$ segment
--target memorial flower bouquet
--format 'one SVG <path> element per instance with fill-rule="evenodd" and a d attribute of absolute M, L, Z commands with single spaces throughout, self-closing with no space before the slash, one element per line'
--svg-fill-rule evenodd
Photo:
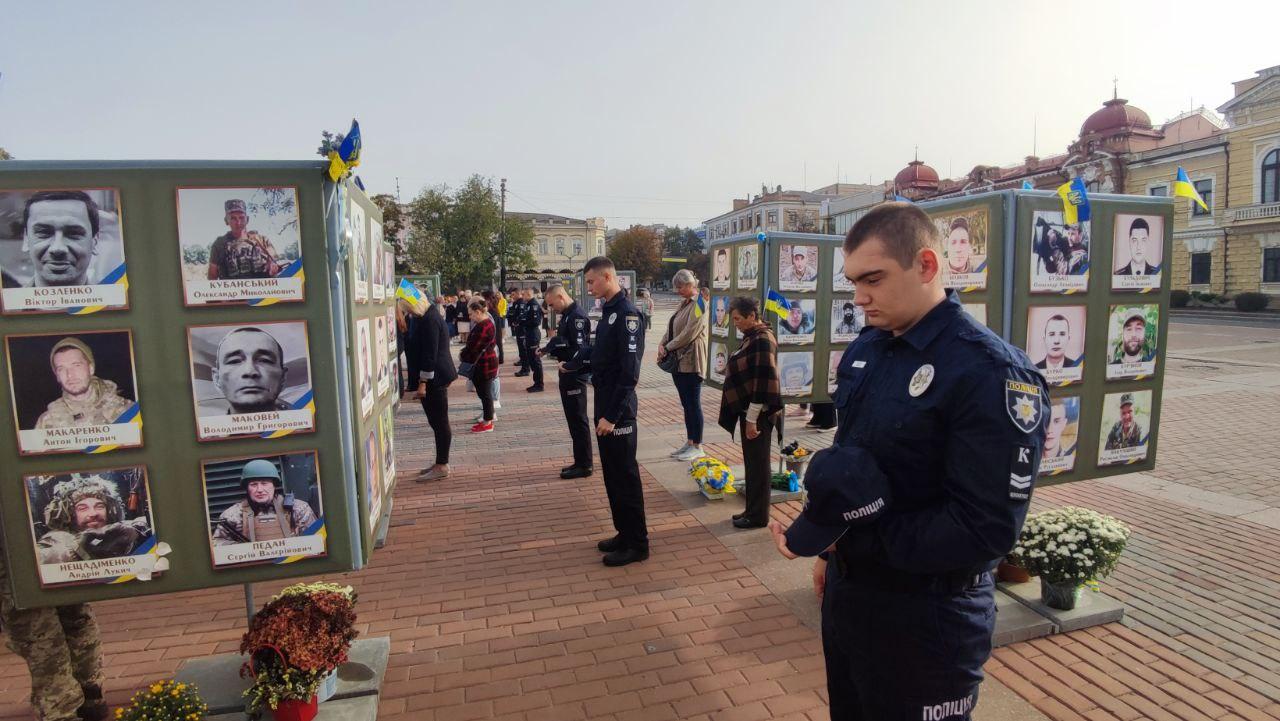
<path fill-rule="evenodd" d="M 128 706 L 118 707 L 115 711 L 115 719 L 122 721 L 148 721 L 161 719 L 176 721 L 203 721 L 206 717 L 208 709 L 195 686 L 170 679 L 156 682 L 145 689 L 134 694 Z"/>
<path fill-rule="evenodd" d="M 240 652 L 250 657 L 241 670 L 241 676 L 252 676 L 255 682 L 245 693 L 250 711 L 267 707 L 278 712 L 282 705 L 293 706 L 289 702 L 315 703 L 316 693 L 324 679 L 348 659 L 349 649 L 357 634 L 354 627 L 356 594 L 351 587 L 327 583 L 305 583 L 289 586 L 271 599 L 255 616 L 240 645 Z"/>
<path fill-rule="evenodd" d="M 1104 578 L 1114 570 L 1130 536 L 1130 529 L 1120 521 L 1092 510 L 1071 506 L 1039 512 L 1028 516 L 1017 544 L 1009 556 L 1012 562 L 1041 578 L 1043 599 L 1046 604 L 1058 608 L 1073 608 L 1081 586 L 1088 585 L 1096 591 L 1098 580 Z"/>
<path fill-rule="evenodd" d="M 691 463 L 689 472 L 691 477 L 703 491 L 713 493 L 736 493 L 734 486 L 735 480 L 731 470 L 722 461 L 709 457 L 704 457 Z"/>

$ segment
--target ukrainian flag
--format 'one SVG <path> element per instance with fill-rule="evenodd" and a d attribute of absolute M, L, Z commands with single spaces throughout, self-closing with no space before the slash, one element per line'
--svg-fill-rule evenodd
<path fill-rule="evenodd" d="M 1090 207 L 1086 188 L 1081 178 L 1076 178 L 1070 182 L 1059 186 L 1057 193 L 1063 201 L 1064 222 L 1069 225 L 1073 225 L 1082 222 L 1090 221 Z"/>
<path fill-rule="evenodd" d="M 329 154 L 330 165 L 328 171 L 331 181 L 336 182 L 345 175 L 351 169 L 359 166 L 362 144 L 360 130 L 357 120 L 353 119 L 351 127 L 337 150 L 331 150 Z"/>
<path fill-rule="evenodd" d="M 1173 196 L 1189 198 L 1199 205 L 1206 213 L 1211 211 L 1195 188 L 1184 168 L 1178 166 L 1176 176 L 1172 189 Z"/>
<path fill-rule="evenodd" d="M 420 291 L 407 279 L 402 279 L 396 290 L 396 297 L 404 300 L 416 306 L 424 300 Z"/>
<path fill-rule="evenodd" d="M 700 318 L 706 313 L 705 301 L 700 292 L 696 297 L 694 311 L 695 318 Z"/>
<path fill-rule="evenodd" d="M 779 293 L 770 288 L 768 291 L 764 310 L 772 312 L 781 318 L 786 318 L 791 308 L 789 301 Z"/>

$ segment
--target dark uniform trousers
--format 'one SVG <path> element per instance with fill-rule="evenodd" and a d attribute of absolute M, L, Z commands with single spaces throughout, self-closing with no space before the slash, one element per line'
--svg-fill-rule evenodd
<path fill-rule="evenodd" d="M 572 442 L 574 465 L 580 468 L 588 468 L 593 466 L 593 453 L 591 439 L 593 429 L 587 409 L 587 395 L 588 379 L 582 375 L 575 373 L 559 373 L 559 390 L 563 408 Z"/>
<path fill-rule="evenodd" d="M 630 548 L 648 551 L 648 540 L 642 487 L 637 458 L 637 425 L 635 420 L 620 421 L 609 435 L 597 436 L 601 467 L 614 526 L 622 540 Z"/>
<path fill-rule="evenodd" d="M 536 351 L 540 345 L 541 337 L 540 331 L 533 329 L 525 329 L 523 345 L 525 353 L 525 367 L 532 371 L 534 385 L 543 385 L 544 375 L 542 359 L 537 355 Z"/>
<path fill-rule="evenodd" d="M 822 607 L 822 634 L 832 721 L 876 721 L 892 719 L 967 720 L 976 704 L 983 666 L 990 653 L 995 617 L 993 597 L 994 585 L 990 572 L 948 582 L 935 575 L 900 585 L 889 580 L 863 578 L 856 569 L 850 573 L 834 554 L 828 564 Z"/>
<path fill-rule="evenodd" d="M 513 334 L 515 337 L 518 353 L 518 372 L 523 372 L 529 369 L 528 350 L 526 346 L 524 333 L 518 330 L 513 329 Z"/>

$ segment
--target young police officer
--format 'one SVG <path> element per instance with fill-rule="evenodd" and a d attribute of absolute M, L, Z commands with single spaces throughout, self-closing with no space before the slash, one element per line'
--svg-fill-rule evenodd
<path fill-rule="evenodd" d="M 517 371 L 513 375 L 518 377 L 529 375 L 529 368 L 523 330 L 523 317 L 525 309 L 525 303 L 521 289 L 512 293 L 512 302 L 509 306 L 507 316 L 508 326 L 517 343 L 518 357 Z"/>
<path fill-rule="evenodd" d="M 983 666 L 990 653 L 994 618 L 992 569 L 1014 545 L 1024 520 L 1043 445 L 1049 406 L 1046 383 L 1022 351 L 1009 345 L 964 312 L 954 292 L 942 288 L 940 236 L 929 216 L 912 204 L 889 203 L 873 209 L 850 230 L 844 243 L 844 275 L 855 284 L 855 301 L 865 312 L 867 329 L 849 345 L 838 366 L 836 454 L 849 447 L 868 453 L 858 484 L 883 472 L 888 481 L 887 506 L 875 521 L 852 527 L 861 510 L 834 514 L 834 525 L 824 525 L 817 498 L 785 534 L 777 521 L 770 526 L 783 556 L 818 555 L 813 584 L 822 601 L 823 641 L 832 719 L 968 719 L 976 702 Z"/>
<path fill-rule="evenodd" d="M 519 332 L 523 333 L 527 367 L 532 370 L 533 380 L 533 385 L 527 388 L 527 392 L 540 392 L 544 391 L 543 378 L 543 366 L 538 351 L 541 339 L 541 332 L 544 316 L 542 308 L 532 289 L 524 289 L 524 296 L 523 329 Z"/>
<path fill-rule="evenodd" d="M 561 400 L 572 441 L 574 463 L 561 470 L 560 478 L 569 479 L 591 476 L 593 469 L 593 453 L 591 443 L 591 424 L 587 411 L 587 386 L 590 381 L 590 374 L 585 367 L 591 357 L 590 322 L 587 315 L 562 286 L 557 284 L 550 287 L 545 294 L 548 305 L 560 315 L 556 335 L 549 343 L 546 349 L 537 351 L 538 355 L 550 355 L 559 362 L 559 387 Z"/>
<path fill-rule="evenodd" d="M 644 349 L 644 329 L 641 314 L 622 291 L 613 263 L 607 257 L 596 256 L 583 267 L 588 293 L 604 302 L 590 357 L 590 369 L 594 391 L 594 415 L 602 469 L 613 522 L 617 535 L 598 544 L 598 549 L 606 554 L 602 560 L 606 566 L 620 566 L 647 559 L 649 554 L 642 488 L 637 460 L 636 391 Z"/>

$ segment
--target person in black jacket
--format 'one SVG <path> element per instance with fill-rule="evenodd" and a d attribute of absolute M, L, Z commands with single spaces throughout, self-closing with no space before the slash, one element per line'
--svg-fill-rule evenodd
<path fill-rule="evenodd" d="M 449 333 L 440 310 L 425 302 L 415 306 L 402 302 L 408 309 L 408 330 L 405 349 L 411 383 L 417 379 L 415 398 L 419 399 L 435 437 L 436 457 L 434 465 L 422 471 L 418 477 L 419 481 L 439 480 L 450 476 L 449 455 L 452 438 L 448 416 L 448 387 L 458 376 L 449 347 Z"/>

